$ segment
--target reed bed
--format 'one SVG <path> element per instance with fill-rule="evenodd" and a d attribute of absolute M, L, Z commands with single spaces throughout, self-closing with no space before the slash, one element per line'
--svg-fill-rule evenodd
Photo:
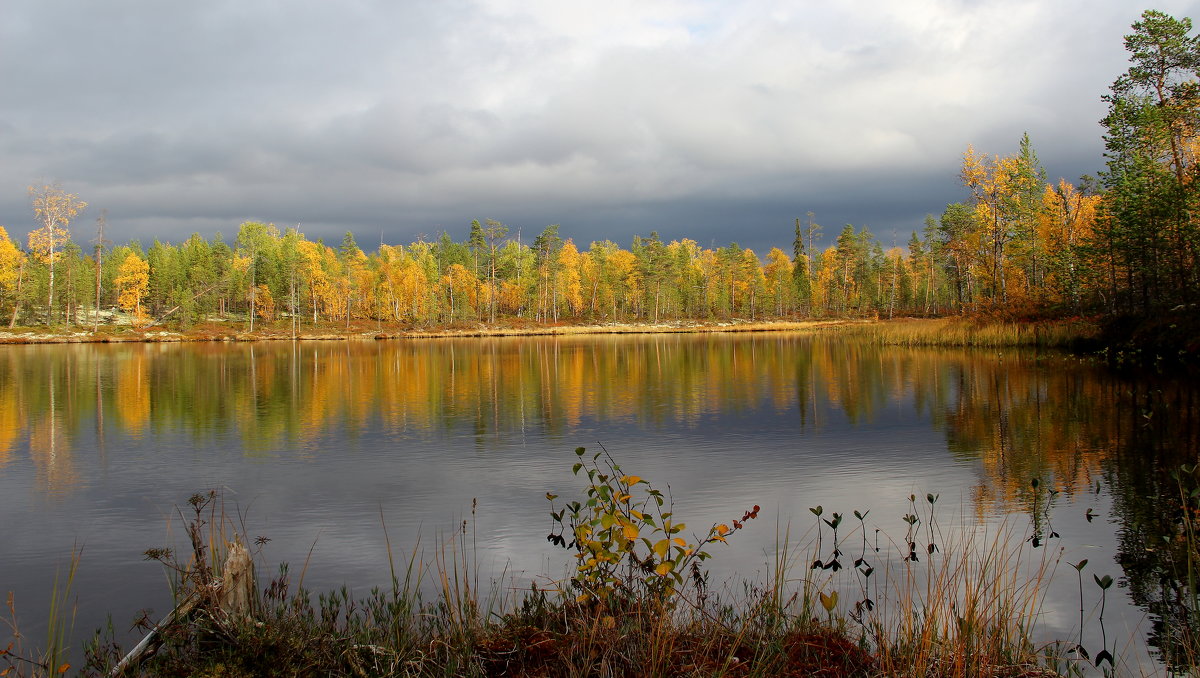
<path fill-rule="evenodd" d="M 970 676 L 975 675 L 1056 675 L 1056 671 L 1037 666 L 1033 658 L 1044 652 L 1034 641 L 1047 585 L 1057 563 L 1046 549 L 1033 553 L 1025 547 L 1025 539 L 1007 524 L 989 533 L 981 529 L 954 536 L 943 558 L 926 554 L 924 567 L 912 562 L 898 572 L 890 571 L 882 598 L 887 608 L 864 623 L 875 645 L 882 675 Z"/>
<path fill-rule="evenodd" d="M 880 344 L 908 346 L 949 346 L 1070 348 L 1094 341 L 1099 337 L 1100 327 L 1087 319 L 1074 318 L 1020 322 L 955 317 L 930 319 L 901 319 L 868 323 L 853 323 L 836 326 L 833 331 L 852 336 L 861 337 Z"/>

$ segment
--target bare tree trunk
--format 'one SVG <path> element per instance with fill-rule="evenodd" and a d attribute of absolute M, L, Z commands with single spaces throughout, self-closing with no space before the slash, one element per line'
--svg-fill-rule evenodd
<path fill-rule="evenodd" d="M 53 302 L 54 280 L 54 256 L 55 254 L 53 246 L 51 246 L 48 262 L 49 270 L 47 317 L 46 324 L 53 327 Z"/>
<path fill-rule="evenodd" d="M 97 237 L 95 253 L 95 304 L 93 320 L 93 333 L 98 331 L 101 291 L 102 265 L 102 261 L 104 241 L 104 231 L 106 223 L 106 210 L 102 210 L 101 215 L 97 220 Z"/>
<path fill-rule="evenodd" d="M 23 284 L 23 275 L 26 261 L 22 260 L 19 266 L 17 286 L 14 302 L 14 308 L 8 329 L 14 328 L 17 320 L 19 311 Z"/>

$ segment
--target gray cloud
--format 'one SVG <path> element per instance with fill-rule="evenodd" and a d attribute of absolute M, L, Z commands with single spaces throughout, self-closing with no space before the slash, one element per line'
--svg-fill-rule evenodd
<path fill-rule="evenodd" d="M 812 209 L 822 224 L 855 223 L 902 244 L 924 216 L 963 196 L 955 175 L 966 144 L 991 153 L 1010 153 L 1027 130 L 1052 178 L 1101 170 L 1100 96 L 1126 65 L 1120 39 L 1141 11 L 1125 3 L 923 0 L 899 3 L 867 0 L 827 7 L 768 0 L 716 5 L 688 0 L 620 1 L 595 7 L 538 1 L 241 3 L 231 0 L 185 5 L 138 0 L 77 4 L 12 0 L 0 29 L 0 158 L 0 224 L 22 237 L 32 222 L 25 187 L 58 180 L 93 206 L 76 227 L 86 231 L 99 208 L 106 208 L 113 237 L 181 239 L 192 231 L 233 233 L 242 218 L 300 225 L 310 237 L 333 237 L 350 228 L 370 241 L 379 230 L 393 243 L 448 230 L 460 238 L 471 218 L 495 217 L 532 234 L 555 222 L 582 244 L 603 237 L 625 243 L 634 232 L 765 247 L 790 244 L 790 220 Z M 1194 14 L 1198 3 L 1175 0 L 1161 8 L 1178 16 Z"/>

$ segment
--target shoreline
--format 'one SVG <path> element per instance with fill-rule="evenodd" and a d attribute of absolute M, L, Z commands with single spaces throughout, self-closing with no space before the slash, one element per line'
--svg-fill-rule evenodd
<path fill-rule="evenodd" d="M 311 330 L 294 333 L 274 328 L 251 333 L 241 328 L 214 328 L 210 325 L 200 331 L 180 331 L 159 329 L 141 330 L 123 327 L 116 331 L 109 327 L 99 332 L 84 330 L 57 332 L 29 329 L 0 331 L 0 344 L 18 345 L 37 344 L 246 342 L 261 341 L 364 341 L 406 339 L 472 338 L 624 334 L 740 333 L 755 332 L 804 331 L 839 326 L 880 322 L 873 320 L 832 319 L 800 321 L 728 321 L 712 323 L 696 321 L 683 321 L 652 323 L 628 323 L 510 326 L 505 325 L 419 329 L 379 328 L 374 329 L 358 327 L 345 330 Z"/>
<path fill-rule="evenodd" d="M 1187 363 L 1200 356 L 1200 342 L 1191 331 L 1200 324 L 1173 314 L 1153 322 L 1137 324 L 1133 333 L 1111 319 L 1078 316 L 1047 319 L 1009 320 L 975 316 L 868 318 L 834 318 L 799 320 L 679 320 L 659 322 L 546 323 L 509 319 L 491 325 L 479 322 L 460 322 L 438 326 L 379 325 L 361 321 L 346 327 L 319 326 L 298 330 L 276 324 L 250 333 L 241 321 L 211 321 L 184 330 L 156 327 L 139 329 L 126 325 L 103 325 L 97 333 L 83 327 L 53 330 L 39 326 L 0 331 L 0 345 L 127 343 L 212 343 L 302 341 L 363 341 L 609 335 L 701 334 L 735 334 L 783 332 L 834 333 L 882 345 L 939 347 L 1029 347 L 1062 349 L 1072 353 L 1101 354 L 1119 362 L 1149 358 Z M 1160 327 L 1169 322 L 1169 330 Z"/>

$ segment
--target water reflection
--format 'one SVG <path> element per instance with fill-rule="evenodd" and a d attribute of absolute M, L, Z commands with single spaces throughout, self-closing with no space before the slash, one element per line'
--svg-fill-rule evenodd
<path fill-rule="evenodd" d="M 1178 518 L 1184 510 L 1170 470 L 1197 459 L 1196 389 L 1185 379 L 1117 377 L 1070 357 L 1006 351 L 904 349 L 792 334 L 760 334 L 729 337 L 702 335 L 234 344 L 214 343 L 3 347 L 0 357 L 0 508 L 8 509 L 24 483 L 43 501 L 68 502 L 77 495 L 84 511 L 119 482 L 106 476 L 110 466 L 146 483 L 187 472 L 173 483 L 194 491 L 222 464 L 241 474 L 316 475 L 342 492 L 331 499 L 315 479 L 308 489 L 320 511 L 356 492 L 368 495 L 383 478 L 417 496 L 425 489 L 467 483 L 480 464 L 496 477 L 511 470 L 516 482 L 545 486 L 547 463 L 525 446 L 526 437 L 544 441 L 538 449 L 572 449 L 581 430 L 638 441 L 661 438 L 645 449 L 672 461 L 679 473 L 701 475 L 714 465 L 726 469 L 726 482 L 703 499 L 738 504 L 765 486 L 785 497 L 809 477 L 835 477 L 859 491 L 886 468 L 922 476 L 941 454 L 969 473 L 965 499 L 978 518 L 1023 512 L 1043 539 L 1056 505 L 1083 511 L 1072 499 L 1094 494 L 1098 481 L 1112 498 L 1111 513 L 1096 523 L 1115 522 L 1117 561 L 1126 573 L 1121 585 L 1156 621 L 1150 642 L 1169 651 L 1178 640 L 1165 633 L 1188 619 L 1180 567 L 1187 560 Z M 897 452 L 917 430 L 944 438 L 944 449 L 905 457 Z M 495 528 L 506 539 L 543 515 L 539 505 L 526 516 Z M 459 454 L 463 441 L 481 456 L 456 466 L 430 455 Z M 718 430 L 732 448 L 702 449 L 697 440 Z M 359 441 L 371 441 L 381 458 L 346 455 Z M 309 471 L 282 469 L 279 457 L 312 463 Z M 510 548 L 507 557 L 536 548 L 537 536 Z M 411 444 L 438 440 L 419 456 Z M 231 465 L 229 456 L 266 466 Z M 741 459 L 734 470 L 730 452 L 760 459 Z M 145 539 L 128 547 L 136 553 L 150 544 Z M 310 524 L 295 529 L 311 540 Z M 126 455 L 140 468 L 121 467 Z M 407 464 L 402 475 L 387 464 Z M 322 514 L 304 513 L 312 524 Z"/>
<path fill-rule="evenodd" d="M 1028 482 L 1036 476 L 1066 494 L 1091 486 L 1124 431 L 1141 431 L 1121 387 L 1089 366 L 1027 354 L 890 348 L 788 335 L 769 335 L 733 340 L 703 336 L 666 335 L 646 338 L 496 339 L 254 344 L 132 344 L 73 347 L 49 346 L 15 347 L 0 354 L 0 465 L 9 463 L 22 438 L 40 470 L 36 481 L 44 493 L 69 493 L 79 477 L 73 466 L 73 441 L 87 429 L 101 435 L 112 425 L 134 436 L 186 432 L 197 444 L 235 433 L 246 455 L 300 444 L 335 430 L 352 438 L 374 421 L 391 431 L 449 430 L 467 426 L 479 437 L 572 429 L 583 424 L 629 423 L 648 428 L 695 426 L 706 417 L 748 414 L 765 407 L 797 413 L 802 431 L 820 432 L 831 407 L 841 412 L 852 427 L 870 423 L 894 403 L 912 401 L 916 414 L 944 433 L 949 451 L 961 459 L 979 460 L 981 476 L 972 498 L 980 511 L 1009 511 L 1029 504 Z"/>

